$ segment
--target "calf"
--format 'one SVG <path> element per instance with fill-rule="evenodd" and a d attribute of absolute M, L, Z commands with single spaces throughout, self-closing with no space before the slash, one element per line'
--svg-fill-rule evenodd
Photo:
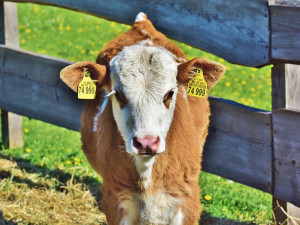
<path fill-rule="evenodd" d="M 82 79 L 84 70 L 88 70 L 97 86 L 96 99 L 87 101 L 81 119 L 81 132 L 82 146 L 87 158 L 93 167 L 103 178 L 103 205 L 109 225 L 134 225 L 141 224 L 168 225 L 190 225 L 198 223 L 201 211 L 200 204 L 200 190 L 198 184 L 198 179 L 201 167 L 202 152 L 208 130 L 210 112 L 208 99 L 187 96 L 186 91 L 188 82 L 196 75 L 197 68 L 203 70 L 208 89 L 214 86 L 226 69 L 221 64 L 202 58 L 197 58 L 187 61 L 180 48 L 155 29 L 144 13 L 139 13 L 134 24 L 130 30 L 111 41 L 100 53 L 96 63 L 85 61 L 70 65 L 61 71 L 61 79 L 76 92 L 79 83 Z"/>

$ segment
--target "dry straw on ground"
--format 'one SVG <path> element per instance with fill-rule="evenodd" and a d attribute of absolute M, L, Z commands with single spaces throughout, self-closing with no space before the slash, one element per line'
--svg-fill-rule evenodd
<path fill-rule="evenodd" d="M 65 186 L 59 186 L 60 191 L 55 188 L 49 188 L 60 182 L 54 178 L 45 178 L 36 173 L 28 173 L 24 170 L 19 169 L 16 163 L 5 159 L 0 159 L 0 169 L 1 173 L 0 182 L 0 211 L 2 211 L 3 216 L 6 221 L 12 221 L 18 224 L 69 224 L 104 224 L 105 220 L 105 215 L 100 211 L 94 196 L 91 193 L 85 186 L 79 183 L 74 185 L 74 174 Z"/>

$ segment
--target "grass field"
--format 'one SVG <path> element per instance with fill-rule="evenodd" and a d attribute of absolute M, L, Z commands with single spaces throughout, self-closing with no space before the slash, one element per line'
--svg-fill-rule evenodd
<path fill-rule="evenodd" d="M 130 26 L 108 21 L 80 13 L 52 7 L 27 4 L 19 4 L 19 27 L 21 48 L 73 61 L 88 60 L 94 61 L 101 48 L 110 40 L 130 28 Z M 80 148 L 80 134 L 76 132 L 25 117 L 23 127 L 25 144 L 24 148 L 12 149 L 5 149 L 1 151 L 2 157 L 10 157 L 33 164 L 45 170 L 71 171 L 76 166 L 76 175 L 80 177 L 90 177 L 84 183 L 96 182 L 101 183 L 100 179 L 91 168 Z M 268 224 L 271 220 L 271 196 L 262 192 L 208 173 L 203 172 L 199 181 L 202 188 L 202 200 L 204 211 L 212 216 L 244 221 L 252 221 L 258 224 Z M 224 77 L 209 94 L 233 100 L 250 106 L 267 110 L 271 110 L 271 74 L 270 67 L 265 67 L 261 69 L 249 68 L 231 64 L 218 57 L 190 47 L 181 43 L 178 43 L 189 59 L 194 57 L 201 56 L 223 63 L 227 68 L 227 72 Z M 55 191 L 59 183 L 49 188 Z M 0 201 L 0 211 L 5 211 L 2 206 Z M 8 189 L 1 189 L 0 181 L 0 191 Z"/>

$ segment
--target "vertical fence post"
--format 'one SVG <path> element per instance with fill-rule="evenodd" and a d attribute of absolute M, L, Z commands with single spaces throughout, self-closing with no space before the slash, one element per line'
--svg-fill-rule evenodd
<path fill-rule="evenodd" d="M 272 69 L 272 110 L 281 108 L 300 109 L 300 65 L 284 64 L 277 64 Z M 282 210 L 286 211 L 288 215 L 300 218 L 300 209 L 292 204 L 275 198 L 273 198 L 273 206 L 276 223 L 277 225 L 282 224 L 295 225 L 290 221 L 284 224 L 288 217 Z M 275 194 L 276 184 L 276 176 L 278 172 L 274 163 L 276 159 L 273 158 L 273 184 L 274 188 L 273 191 Z M 274 145 L 272 150 L 276 151 L 276 147 Z"/>
<path fill-rule="evenodd" d="M 17 10 L 17 4 L 13 3 L 0 1 L 0 44 L 4 44 L 11 47 L 19 47 L 18 23 Z M 3 110 L 1 110 L 2 139 L 2 143 L 3 143 L 5 147 L 13 148 L 18 147 L 22 147 L 23 145 L 22 120 L 22 116 Z"/>

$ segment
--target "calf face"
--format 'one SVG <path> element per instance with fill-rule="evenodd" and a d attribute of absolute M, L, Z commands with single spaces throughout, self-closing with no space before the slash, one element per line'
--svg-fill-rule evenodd
<path fill-rule="evenodd" d="M 161 46 L 148 46 L 143 43 L 126 47 L 111 59 L 108 70 L 106 66 L 87 61 L 78 62 L 65 68 L 61 71 L 61 79 L 71 88 L 76 92 L 79 83 L 83 76 L 84 69 L 90 70 L 92 79 L 96 82 L 98 87 L 103 88 L 108 92 L 112 102 L 113 114 L 115 120 L 126 145 L 126 151 L 132 154 L 146 156 L 152 156 L 165 151 L 167 133 L 172 121 L 178 90 L 178 83 L 187 84 L 196 74 L 197 69 L 203 70 L 204 78 L 206 80 L 208 89 L 214 86 L 214 85 L 225 72 L 225 66 L 210 60 L 202 58 L 195 58 L 190 61 L 180 64 L 176 63 L 174 55 Z M 99 113 L 94 116 L 94 125 L 97 129 L 95 122 L 105 108 L 105 104 L 103 104 Z M 109 97 L 105 97 L 104 103 L 107 103 Z"/>
<path fill-rule="evenodd" d="M 136 46 L 126 47 L 116 56 L 110 61 L 110 68 L 111 88 L 115 93 L 112 97 L 112 102 L 113 114 L 119 130 L 126 144 L 126 150 L 128 153 L 142 155 L 154 155 L 165 151 L 166 137 L 172 120 L 175 107 L 176 96 L 178 91 L 177 86 L 177 64 L 173 57 L 169 52 L 162 48 L 154 47 L 148 47 L 141 45 L 134 45 Z"/>

